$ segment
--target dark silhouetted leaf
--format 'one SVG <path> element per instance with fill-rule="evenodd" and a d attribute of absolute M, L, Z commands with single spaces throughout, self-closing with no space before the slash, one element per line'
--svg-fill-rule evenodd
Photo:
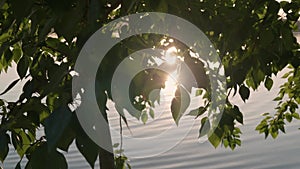
<path fill-rule="evenodd" d="M 0 161 L 3 163 L 7 156 L 9 149 L 8 145 L 10 142 L 9 135 L 3 132 L 1 132 L 0 135 Z"/>
<path fill-rule="evenodd" d="M 171 108 L 172 116 L 177 126 L 180 119 L 188 107 L 190 103 L 190 98 L 189 93 L 186 91 L 187 90 L 180 85 L 179 85 L 175 93 L 175 97 L 173 99 L 171 104 Z"/>
<path fill-rule="evenodd" d="M 16 79 L 18 80 L 14 80 L 4 91 L 0 94 L 0 96 L 6 93 L 14 87 L 20 80 L 21 79 Z"/>
<path fill-rule="evenodd" d="M 245 85 L 241 85 L 239 91 L 239 93 L 241 97 L 244 102 L 248 99 L 250 95 L 250 92 L 249 87 L 248 89 Z"/>
<path fill-rule="evenodd" d="M 26 165 L 31 166 L 32 169 L 38 168 L 51 169 L 67 169 L 68 167 L 66 160 L 64 156 L 64 155 L 57 151 L 55 151 L 49 152 L 45 143 L 44 143 L 41 145 L 36 147 L 35 151 L 31 154 L 31 158 L 29 160 L 29 164 Z M 27 168 L 26 166 L 25 168 Z"/>
<path fill-rule="evenodd" d="M 58 139 L 59 140 L 63 133 L 65 129 L 68 125 L 70 121 L 72 114 L 70 110 L 67 106 L 63 106 L 53 111 L 50 115 L 45 121 L 45 132 L 48 143 L 49 150 L 53 149 L 57 144 Z"/>
<path fill-rule="evenodd" d="M 59 140 L 57 144 L 57 147 L 60 148 L 60 149 L 65 151 L 68 152 L 69 147 L 72 143 L 75 138 L 75 133 L 70 126 L 67 126 L 66 129 L 65 129 L 63 134 Z"/>
<path fill-rule="evenodd" d="M 233 110 L 234 112 L 235 118 L 239 123 L 243 124 L 243 114 L 242 114 L 237 106 L 234 106 Z"/>
<path fill-rule="evenodd" d="M 273 84 L 273 80 L 269 77 L 267 77 L 264 84 L 267 89 L 270 90 L 272 88 Z"/>
<path fill-rule="evenodd" d="M 25 56 L 23 56 L 19 61 L 17 65 L 17 72 L 20 78 L 23 79 L 26 75 L 27 71 L 29 67 L 29 61 L 27 57 Z"/>
<path fill-rule="evenodd" d="M 99 151 L 99 147 L 84 133 L 81 132 L 81 135 L 77 134 L 76 140 L 75 142 L 78 149 L 87 161 L 92 168 L 94 168 L 95 162 L 98 156 Z"/>
<path fill-rule="evenodd" d="M 16 169 L 21 169 L 21 165 L 20 162 L 18 162 L 15 168 Z"/>
<path fill-rule="evenodd" d="M 199 131 L 199 137 L 201 137 L 207 134 L 208 134 L 208 133 L 210 129 L 210 123 L 208 118 L 206 117 L 204 117 L 201 121 L 201 127 Z"/>

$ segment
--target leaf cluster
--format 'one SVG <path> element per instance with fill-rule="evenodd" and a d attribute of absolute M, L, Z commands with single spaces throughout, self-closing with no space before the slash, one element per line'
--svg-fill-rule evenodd
<path fill-rule="evenodd" d="M 97 30 L 115 18 L 138 12 L 146 12 L 150 11 L 170 13 L 189 21 L 203 31 L 216 48 L 224 66 L 227 83 L 228 95 L 238 93 L 245 102 L 250 97 L 251 89 L 255 90 L 262 82 L 269 91 L 273 85 L 272 77 L 288 65 L 291 65 L 291 72 L 284 77 L 288 80 L 282 87 L 276 100 L 278 104 L 275 115 L 265 114 L 265 118 L 256 128 L 260 133 L 270 134 L 275 138 L 280 130 L 284 132 L 285 123 L 300 118 L 297 112 L 299 103 L 299 76 L 300 54 L 299 45 L 292 33 L 297 29 L 297 22 L 299 18 L 300 2 L 296 0 L 289 2 L 279 2 L 272 0 L 251 1 L 247 0 L 191 0 L 187 1 L 177 0 L 148 1 L 96 0 L 21 0 L 0 0 L 0 73 L 7 71 L 13 64 L 17 64 L 17 71 L 19 78 L 12 82 L 0 95 L 7 94 L 19 81 L 26 81 L 21 94 L 16 101 L 10 102 L 0 99 L 0 160 L 4 162 L 9 150 L 8 145 L 12 144 L 22 160 L 25 156 L 29 160 L 25 168 L 68 168 L 65 158 L 60 151 L 68 151 L 70 144 L 75 141 L 76 146 L 86 159 L 93 169 L 98 156 L 99 148 L 83 131 L 80 126 L 78 120 L 71 107 L 76 107 L 76 102 L 72 96 L 72 78 L 74 78 L 74 65 L 80 50 L 89 37 Z M 112 98 L 110 93 L 112 75 L 120 62 L 128 55 L 138 50 L 155 46 L 161 48 L 165 48 L 158 43 L 164 38 L 170 38 L 160 35 L 145 34 L 128 38 L 117 45 L 108 52 L 97 73 L 96 88 L 97 101 L 102 113 L 107 111 L 106 102 Z M 211 126 L 206 117 L 201 117 L 200 136 L 207 135 L 212 145 L 216 147 L 222 143 L 226 147 L 234 148 L 241 143 L 240 136 L 241 132 L 235 124 L 243 122 L 243 117 L 238 107 L 227 102 L 222 115 L 220 123 L 216 126 Z M 164 87 L 165 75 L 159 71 L 149 70 L 137 75 L 131 84 L 131 102 L 135 101 L 136 96 L 142 96 L 135 106 L 142 112 L 138 117 L 146 124 L 149 115 L 154 117 L 154 112 L 149 109 L 155 101 L 159 102 L 157 95 L 148 96 L 153 89 L 159 90 Z M 189 102 L 186 92 L 193 87 L 203 88 L 210 95 L 209 81 L 203 67 L 203 62 L 196 62 L 189 54 L 188 47 L 174 39 L 174 43 L 181 49 L 185 61 L 189 62 L 197 81 L 203 86 L 189 86 L 185 88 L 177 87 L 176 96 L 173 100 L 172 115 L 177 124 L 185 109 L 185 104 L 180 107 L 182 101 Z M 203 116 L 206 111 L 211 111 L 206 107 L 201 107 L 191 114 L 198 116 Z M 120 156 L 114 161 L 124 168 L 126 157 Z M 39 129 L 45 129 L 45 136 L 37 138 L 36 134 Z M 285 12 L 286 18 L 278 16 L 280 9 Z M 127 118 L 119 111 L 125 123 Z M 15 168 L 21 167 L 19 162 Z M 211 100 L 207 99 L 208 106 Z M 211 128 L 216 128 L 209 133 Z M 152 82 L 153 77 L 156 82 Z"/>

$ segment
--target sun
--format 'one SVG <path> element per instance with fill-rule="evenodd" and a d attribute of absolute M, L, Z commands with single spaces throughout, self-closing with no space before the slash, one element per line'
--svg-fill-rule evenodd
<path fill-rule="evenodd" d="M 161 89 L 161 97 L 162 97 L 168 100 L 168 99 L 172 99 L 175 95 L 175 93 L 177 89 L 178 83 L 179 85 L 178 78 L 179 74 L 178 69 L 179 71 L 178 67 L 180 66 L 181 60 L 180 56 L 178 56 L 178 54 L 179 50 L 174 46 L 167 48 L 162 54 L 162 56 L 158 59 L 155 60 L 155 61 L 159 66 L 163 66 L 167 71 L 168 75 L 165 79 L 165 87 Z"/>
<path fill-rule="evenodd" d="M 178 73 L 176 68 L 174 71 L 170 72 L 165 82 L 165 89 L 163 90 L 163 94 L 166 95 L 170 96 L 168 97 L 173 97 L 175 96 L 175 92 L 177 88 L 178 83 L 177 79 Z M 179 63 L 177 62 L 179 57 L 178 54 L 178 49 L 174 46 L 167 49 L 164 56 L 164 60 L 166 64 L 171 66 L 174 67 L 174 66 L 177 67 Z"/>
<path fill-rule="evenodd" d="M 172 98 L 175 96 L 175 91 L 176 93 L 178 83 L 177 80 L 176 76 L 176 72 L 172 72 L 174 73 L 168 75 L 167 80 L 165 82 L 165 87 L 163 91 L 162 89 L 162 92 L 163 94 Z"/>
<path fill-rule="evenodd" d="M 165 58 L 166 63 L 171 65 L 175 64 L 178 58 L 177 54 L 178 52 L 177 48 L 173 46 L 173 47 L 168 48 L 168 49 L 165 53 L 164 60 Z"/>

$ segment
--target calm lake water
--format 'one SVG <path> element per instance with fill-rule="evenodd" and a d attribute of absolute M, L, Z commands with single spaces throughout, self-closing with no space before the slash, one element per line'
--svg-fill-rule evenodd
<path fill-rule="evenodd" d="M 140 158 L 139 154 L 144 154 L 151 150 L 166 149 L 165 144 L 166 140 L 161 140 L 161 144 L 151 145 L 142 149 L 137 146 L 132 146 L 130 142 L 124 144 L 125 152 L 129 157 L 133 169 L 197 169 L 201 168 L 210 169 L 215 169 L 219 168 L 226 169 L 259 169 L 275 169 L 292 168 L 296 169 L 300 168 L 300 130 L 297 129 L 300 127 L 300 121 L 295 121 L 287 125 L 286 134 L 281 133 L 277 139 L 268 138 L 266 141 L 263 135 L 258 134 L 255 130 L 255 128 L 262 118 L 261 114 L 267 112 L 274 113 L 274 109 L 277 105 L 272 100 L 276 95 L 283 81 L 281 78 L 283 71 L 276 77 L 274 77 L 274 86 L 270 92 L 261 86 L 257 91 L 251 93 L 250 98 L 245 105 L 239 97 L 232 98 L 232 102 L 238 105 L 244 114 L 244 125 L 239 126 L 243 133 L 241 138 L 242 142 L 242 147 L 237 147 L 234 151 L 221 147 L 215 148 L 207 142 L 201 143 L 197 140 L 199 127 L 197 121 L 185 138 L 175 146 L 167 151 L 151 157 Z M 132 132 L 135 136 L 142 136 L 151 133 L 158 133 L 170 127 L 170 114 L 160 118 L 159 124 L 150 128 L 142 125 L 136 125 L 131 128 Z M 70 169 L 86 169 L 90 168 L 82 155 L 77 150 L 74 144 L 72 144 L 68 153 L 65 153 L 68 163 Z M 12 148 L 4 164 L 0 164 L 5 169 L 13 169 L 20 158 Z M 0 92 L 13 80 L 17 78 L 16 73 L 12 70 L 0 76 Z M 21 90 L 22 82 L 15 89 L 4 96 L 6 100 L 14 101 Z M 118 119 L 110 114 L 111 125 L 112 129 L 118 129 Z M 175 134 L 168 138 L 168 142 L 178 142 L 177 135 Z M 189 126 L 181 125 L 178 129 L 178 134 L 182 131 L 186 131 Z M 98 168 L 98 162 L 95 168 Z M 23 163 L 22 168 L 26 165 Z M 116 138 L 114 142 L 118 141 Z"/>

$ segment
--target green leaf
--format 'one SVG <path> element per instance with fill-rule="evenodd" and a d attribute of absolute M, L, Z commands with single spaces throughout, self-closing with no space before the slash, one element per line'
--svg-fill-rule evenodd
<path fill-rule="evenodd" d="M 262 72 L 262 70 L 258 68 L 259 69 L 254 69 L 252 73 L 253 79 L 256 87 L 253 89 L 256 89 L 265 78 L 265 74 L 263 70 Z M 262 57 L 264 56 L 259 56 Z"/>
<path fill-rule="evenodd" d="M 150 107 L 149 114 L 152 119 L 154 119 L 155 115 L 154 110 L 151 108 Z"/>
<path fill-rule="evenodd" d="M 282 76 L 282 78 L 286 78 L 290 76 L 292 72 L 293 71 L 290 71 L 286 73 Z"/>
<path fill-rule="evenodd" d="M 265 82 L 264 84 L 266 88 L 270 91 L 270 89 L 271 89 L 273 85 L 273 81 L 270 77 L 266 77 Z"/>
<path fill-rule="evenodd" d="M 27 71 L 29 67 L 29 63 L 30 65 L 28 58 L 25 56 L 23 56 L 19 61 L 17 65 L 17 72 L 20 78 L 23 79 L 26 75 Z"/>
<path fill-rule="evenodd" d="M 218 128 L 216 128 L 214 132 L 210 135 L 208 139 L 210 142 L 215 148 L 218 147 L 218 146 L 220 143 L 222 139 L 222 135 L 223 135 L 221 130 Z"/>
<path fill-rule="evenodd" d="M 50 151 L 56 146 L 58 141 L 64 132 L 65 129 L 68 125 L 70 121 L 72 116 L 72 112 L 70 110 L 67 106 L 63 106 L 53 111 L 50 115 L 45 121 L 45 132 L 48 143 L 48 146 Z"/>
<path fill-rule="evenodd" d="M 196 96 L 198 96 L 202 95 L 203 91 L 203 89 L 198 89 L 196 92 Z"/>
<path fill-rule="evenodd" d="M 269 130 L 267 129 L 264 131 L 265 135 L 265 140 L 269 135 Z"/>
<path fill-rule="evenodd" d="M 285 132 L 285 126 L 284 125 L 280 125 L 279 128 L 284 134 Z"/>
<path fill-rule="evenodd" d="M 40 122 L 43 122 L 49 115 L 50 114 L 49 111 L 42 111 L 41 113 L 40 111 L 39 118 Z"/>
<path fill-rule="evenodd" d="M 13 60 L 16 62 L 20 59 L 22 55 L 22 51 L 19 45 L 15 45 L 13 51 Z"/>
<path fill-rule="evenodd" d="M 274 140 L 278 135 L 278 130 L 273 127 L 271 127 L 270 130 L 271 130 L 270 133 Z"/>
<path fill-rule="evenodd" d="M 126 163 L 128 169 L 132 169 L 129 163 Z"/>
<path fill-rule="evenodd" d="M 148 119 L 148 115 L 146 111 L 143 111 L 141 117 L 142 122 L 143 122 L 145 125 Z"/>
<path fill-rule="evenodd" d="M 186 115 L 194 116 L 197 116 L 198 114 L 198 109 L 196 109 L 191 111 Z"/>
<path fill-rule="evenodd" d="M 290 113 L 286 113 L 285 116 L 285 117 L 288 122 L 292 122 L 292 115 Z"/>
<path fill-rule="evenodd" d="M 126 165 L 127 157 L 123 156 L 119 156 L 115 158 L 116 168 L 117 169 L 126 169 Z"/>
<path fill-rule="evenodd" d="M 124 149 L 118 149 L 113 152 L 116 154 L 120 154 L 124 153 Z"/>
<path fill-rule="evenodd" d="M 9 139 L 10 141 L 9 135 L 3 132 L 1 132 L 0 135 L 0 161 L 3 163 L 5 159 L 6 158 L 9 151 L 9 149 L 8 144 L 10 143 Z"/>
<path fill-rule="evenodd" d="M 58 39 L 54 38 L 47 38 L 46 43 L 47 45 L 53 49 L 57 49 L 56 50 L 61 52 L 62 54 L 72 56 L 72 52 L 66 44 L 62 42 Z"/>
<path fill-rule="evenodd" d="M 235 127 L 234 129 L 234 133 L 235 135 L 242 134 L 241 130 L 239 129 L 241 128 Z"/>
<path fill-rule="evenodd" d="M 180 85 L 179 85 L 175 93 L 175 97 L 173 99 L 171 104 L 171 108 L 172 116 L 176 124 L 178 125 L 180 119 L 185 112 L 188 107 L 190 103 L 190 98 L 189 93 L 186 91 L 187 90 Z"/>
<path fill-rule="evenodd" d="M 300 120 L 300 118 L 299 114 L 295 112 L 296 113 L 292 113 L 292 117 L 298 120 Z"/>
<path fill-rule="evenodd" d="M 268 113 L 263 113 L 262 116 L 267 116 L 271 113 L 266 112 Z"/>
<path fill-rule="evenodd" d="M 113 148 L 115 148 L 119 147 L 120 143 L 115 143 L 114 145 L 113 143 Z"/>
<path fill-rule="evenodd" d="M 186 115 L 194 116 L 198 116 L 196 117 L 200 116 L 206 112 L 207 108 L 202 106 L 197 109 L 191 111 Z"/>
<path fill-rule="evenodd" d="M 12 133 L 11 138 L 12 136 L 12 142 L 14 147 L 17 151 L 17 152 L 21 158 L 23 157 L 27 150 L 30 146 L 31 142 L 35 139 L 32 137 L 31 137 L 21 129 L 15 129 Z"/>
<path fill-rule="evenodd" d="M 244 102 L 248 99 L 250 95 L 250 92 L 249 87 L 248 89 L 245 85 L 241 85 L 239 91 L 239 93 L 241 97 Z"/>
<path fill-rule="evenodd" d="M 1 44 L 6 41 L 9 40 L 10 36 L 10 34 L 8 33 L 2 33 L 4 34 L 0 35 L 0 42 Z"/>
<path fill-rule="evenodd" d="M 204 117 L 201 121 L 201 127 L 199 131 L 199 138 L 207 134 L 208 134 L 208 133 L 210 129 L 210 123 L 208 118 L 206 117 Z"/>
<path fill-rule="evenodd" d="M 223 142 L 224 147 L 227 148 L 229 146 L 229 142 L 226 138 Z"/>
<path fill-rule="evenodd" d="M 237 139 L 235 140 L 237 145 L 241 146 L 241 140 Z"/>

